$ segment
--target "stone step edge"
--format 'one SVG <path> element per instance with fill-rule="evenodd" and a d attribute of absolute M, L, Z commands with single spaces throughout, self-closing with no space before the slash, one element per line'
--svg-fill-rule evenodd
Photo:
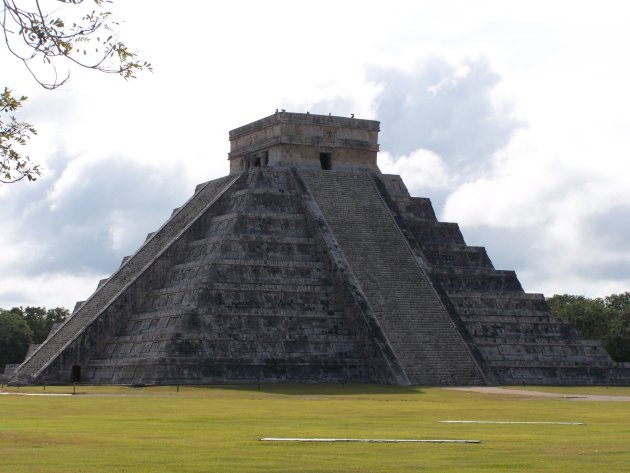
<path fill-rule="evenodd" d="M 329 318 L 334 319 L 341 318 L 345 318 L 345 313 L 338 311 L 334 311 L 333 314 L 315 311 L 300 312 L 290 311 L 286 311 L 279 309 L 251 309 L 249 312 L 241 308 L 231 308 L 223 307 L 222 309 L 214 308 L 209 308 L 210 312 L 200 312 L 183 311 L 176 309 L 170 309 L 162 311 L 156 311 L 135 313 L 130 316 L 129 320 L 137 321 L 150 320 L 183 316 L 194 314 L 202 318 L 206 316 L 213 317 L 224 317 L 228 318 L 242 316 L 247 317 L 276 318 L 280 317 L 285 318 Z M 219 309 L 225 311 L 220 313 Z"/>
<path fill-rule="evenodd" d="M 254 331 L 250 332 L 241 332 L 232 336 L 227 336 L 221 332 L 216 333 L 210 332 L 206 332 L 202 335 L 194 335 L 179 337 L 174 337 L 171 335 L 179 333 L 177 329 L 170 331 L 166 330 L 150 332 L 146 331 L 133 335 L 126 335 L 122 334 L 110 338 L 107 345 L 122 343 L 175 342 L 179 341 L 220 342 L 255 342 L 267 344 L 289 342 L 322 343 L 337 343 L 342 342 L 353 343 L 361 341 L 361 337 L 355 335 L 350 331 L 346 334 L 322 333 L 311 335 L 307 338 L 292 337 L 288 334 L 283 334 L 281 331 L 272 333 L 267 333 L 263 336 L 258 332 Z"/>
<path fill-rule="evenodd" d="M 161 357 L 157 358 L 145 357 L 133 358 L 129 357 L 116 359 L 116 363 L 108 363 L 111 359 L 104 360 L 96 359 L 91 360 L 86 369 L 99 367 L 148 366 L 158 364 L 162 365 L 166 364 L 173 365 L 190 365 L 199 366 L 199 361 L 198 357 L 168 357 L 170 358 Z M 334 359 L 330 361 L 322 360 L 302 361 L 283 363 L 287 365 L 296 366 L 327 365 L 334 364 L 340 366 L 351 364 L 364 367 L 366 363 L 364 359 L 357 357 L 339 357 L 336 363 L 331 363 Z M 233 364 L 244 364 L 254 366 L 267 367 L 268 363 L 255 362 L 244 359 L 239 363 L 238 359 L 230 358 L 212 358 L 215 364 L 207 363 L 202 366 L 219 366 Z M 268 361 L 275 361 L 272 357 Z M 343 363 L 338 362 L 343 361 Z"/>
<path fill-rule="evenodd" d="M 300 261 L 296 260 L 292 261 L 282 260 L 256 259 L 242 259 L 218 258 L 214 259 L 210 258 L 199 265 L 199 260 L 195 260 L 187 263 L 174 264 L 172 268 L 177 269 L 199 268 L 210 265 L 241 266 L 253 266 L 289 268 L 320 269 L 325 269 L 324 263 L 316 261 Z"/>
<path fill-rule="evenodd" d="M 193 290 L 202 289 L 205 291 L 215 291 L 219 290 L 223 291 L 256 292 L 265 292 L 269 293 L 273 292 L 310 293 L 318 293 L 333 294 L 334 288 L 329 284 L 322 284 L 302 285 L 289 283 L 283 284 L 236 283 L 226 282 L 214 282 L 204 281 L 200 287 L 174 286 L 153 290 L 152 294 L 160 295 L 175 294 L 182 292 L 182 289 L 187 290 Z"/>
<path fill-rule="evenodd" d="M 231 199 L 245 195 L 263 195 L 286 196 L 294 196 L 297 194 L 295 190 L 291 189 L 287 189 L 269 188 L 261 187 L 263 188 L 252 188 L 248 187 L 246 188 L 235 192 L 231 195 Z"/>
<path fill-rule="evenodd" d="M 232 232 L 228 232 L 224 233 L 219 233 L 202 239 L 196 240 L 190 243 L 191 247 L 203 246 L 210 245 L 215 243 L 231 241 L 236 242 L 245 242 L 249 243 L 253 242 L 282 244 L 313 244 L 313 239 L 309 237 L 296 237 L 288 236 L 266 235 L 260 235 L 240 234 Z"/>
<path fill-rule="evenodd" d="M 252 210 L 251 211 L 241 210 L 227 212 L 217 216 L 212 217 L 210 221 L 211 223 L 220 222 L 227 220 L 232 220 L 241 217 L 252 219 L 266 219 L 289 220 L 302 220 L 305 216 L 301 213 L 289 213 L 280 211 L 276 212 L 264 212 Z"/>

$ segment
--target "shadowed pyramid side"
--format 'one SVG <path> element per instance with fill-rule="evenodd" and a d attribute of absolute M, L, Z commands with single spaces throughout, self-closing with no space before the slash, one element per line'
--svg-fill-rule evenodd
<path fill-rule="evenodd" d="M 92 353 L 121 322 L 114 317 L 103 317 L 102 314 L 120 297 L 121 293 L 134 284 L 141 275 L 146 274 L 163 253 L 173 249 L 173 245 L 180 241 L 180 236 L 231 186 L 238 181 L 239 177 L 227 176 L 202 185 L 185 205 L 177 212 L 131 257 L 87 300 L 83 303 L 63 325 L 23 362 L 13 375 L 11 383 L 30 383 L 49 378 L 67 381 L 71 380 L 72 366 L 88 359 Z"/>
<path fill-rule="evenodd" d="M 146 384 L 264 382 L 365 382 L 370 381 L 364 348 L 368 341 L 352 327 L 339 304 L 319 250 L 307 227 L 301 203 L 287 170 L 259 170 L 244 175 L 241 187 L 224 195 L 221 210 L 199 220 L 203 222 L 185 245 L 182 258 L 166 270 L 166 277 L 150 288 L 118 332 L 109 338 L 105 347 L 85 366 L 85 381 L 100 383 L 142 383 Z"/>

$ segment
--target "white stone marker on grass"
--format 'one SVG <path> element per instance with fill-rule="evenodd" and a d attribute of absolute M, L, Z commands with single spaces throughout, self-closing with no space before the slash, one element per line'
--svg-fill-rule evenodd
<path fill-rule="evenodd" d="M 368 439 L 346 438 L 279 438 L 270 437 L 266 438 L 260 438 L 259 441 L 280 442 L 320 442 L 325 443 L 346 442 L 369 443 L 464 443 L 477 444 L 482 442 L 479 440 L 457 439 Z"/>
<path fill-rule="evenodd" d="M 494 421 L 472 420 L 443 420 L 437 422 L 444 423 L 450 423 L 473 424 L 537 424 L 560 425 L 586 425 L 585 423 L 577 422 L 564 422 L 542 421 Z"/>

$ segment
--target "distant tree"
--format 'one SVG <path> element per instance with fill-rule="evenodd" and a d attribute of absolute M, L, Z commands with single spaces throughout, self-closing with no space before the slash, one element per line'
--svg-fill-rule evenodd
<path fill-rule="evenodd" d="M 567 295 L 556 295 L 546 299 L 553 316 L 568 318 L 575 326 L 582 338 L 600 340 L 614 361 L 630 361 L 630 292 L 625 293 L 609 295 L 603 298 L 587 298 L 583 296 Z"/>
<path fill-rule="evenodd" d="M 28 306 L 24 308 L 20 307 L 19 309 L 22 313 L 25 320 L 31 329 L 33 334 L 32 339 L 32 343 L 40 344 L 45 339 L 48 333 L 45 317 L 46 317 L 46 309 L 42 307 L 32 307 Z M 16 311 L 16 308 L 12 309 Z"/>
<path fill-rule="evenodd" d="M 28 306 L 26 307 L 15 307 L 9 310 L 0 309 L 0 314 L 5 316 L 4 323 L 0 323 L 0 359 L 6 359 L 5 363 L 19 363 L 23 361 L 28 349 L 29 343 L 40 344 L 46 339 L 52 327 L 56 323 L 64 321 L 70 314 L 67 309 L 59 307 L 52 309 L 41 307 Z M 0 372 L 3 368 L 5 364 L 0 364 Z"/>
<path fill-rule="evenodd" d="M 10 309 L 16 313 L 20 313 L 31 329 L 33 334 L 32 339 L 32 343 L 38 344 L 43 342 L 47 337 L 54 323 L 63 322 L 69 315 L 69 311 L 64 308 L 47 309 L 43 307 L 27 306 Z"/>
<path fill-rule="evenodd" d="M 23 316 L 17 311 L 0 309 L 0 370 L 3 370 L 6 364 L 17 363 L 22 362 L 27 352 L 32 339 L 32 331 Z"/>
<path fill-rule="evenodd" d="M 581 296 L 569 295 L 565 294 L 563 295 L 555 295 L 547 299 L 547 302 L 551 311 L 554 316 L 568 318 L 574 325 L 582 337 L 588 339 L 597 339 L 602 340 L 607 333 L 612 314 L 607 308 L 602 299 L 592 299 Z"/>
<path fill-rule="evenodd" d="M 606 336 L 604 343 L 612 358 L 619 361 L 630 361 L 630 292 L 626 292 L 621 294 L 614 294 L 604 298 L 604 304 L 613 314 L 610 324 L 609 330 Z"/>
<path fill-rule="evenodd" d="M 619 314 L 611 321 L 610 328 L 603 342 L 611 357 L 617 361 L 630 361 L 630 312 L 625 312 L 620 314 Z"/>
<path fill-rule="evenodd" d="M 65 308 L 58 307 L 53 309 L 48 309 L 46 312 L 46 319 L 51 328 L 53 324 L 62 322 L 66 320 L 70 315 L 70 311 Z"/>
<path fill-rule="evenodd" d="M 626 313 L 630 312 L 630 292 L 626 292 L 625 293 L 609 295 L 604 298 L 604 302 L 605 306 L 617 313 Z"/>
<path fill-rule="evenodd" d="M 2 12 L 0 20 L 6 46 L 12 55 L 22 62 L 37 83 L 47 89 L 57 89 L 70 78 L 69 66 L 73 65 L 106 73 L 117 74 L 126 79 L 135 77 L 135 73 L 144 69 L 152 70 L 148 62 L 140 60 L 136 52 L 132 51 L 118 39 L 116 30 L 118 23 L 112 19 L 112 14 L 102 8 L 111 0 L 30 0 L 2 0 Z M 41 173 L 39 166 L 32 163 L 29 157 L 21 154 L 16 148 L 25 144 L 36 131 L 32 125 L 17 120 L 11 115 L 27 101 L 27 96 L 14 96 L 10 88 L 5 87 L 0 99 L 0 182 L 11 183 L 24 179 L 35 180 Z"/>

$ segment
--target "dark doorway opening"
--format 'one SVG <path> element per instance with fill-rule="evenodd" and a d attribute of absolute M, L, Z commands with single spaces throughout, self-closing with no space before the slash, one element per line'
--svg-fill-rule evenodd
<path fill-rule="evenodd" d="M 332 160 L 331 153 L 320 153 L 320 160 L 321 168 L 324 170 L 331 170 L 332 168 Z"/>
<path fill-rule="evenodd" d="M 71 382 L 74 383 L 81 382 L 81 366 L 77 365 L 73 365 L 72 368 L 72 372 L 71 376 L 72 378 Z"/>

